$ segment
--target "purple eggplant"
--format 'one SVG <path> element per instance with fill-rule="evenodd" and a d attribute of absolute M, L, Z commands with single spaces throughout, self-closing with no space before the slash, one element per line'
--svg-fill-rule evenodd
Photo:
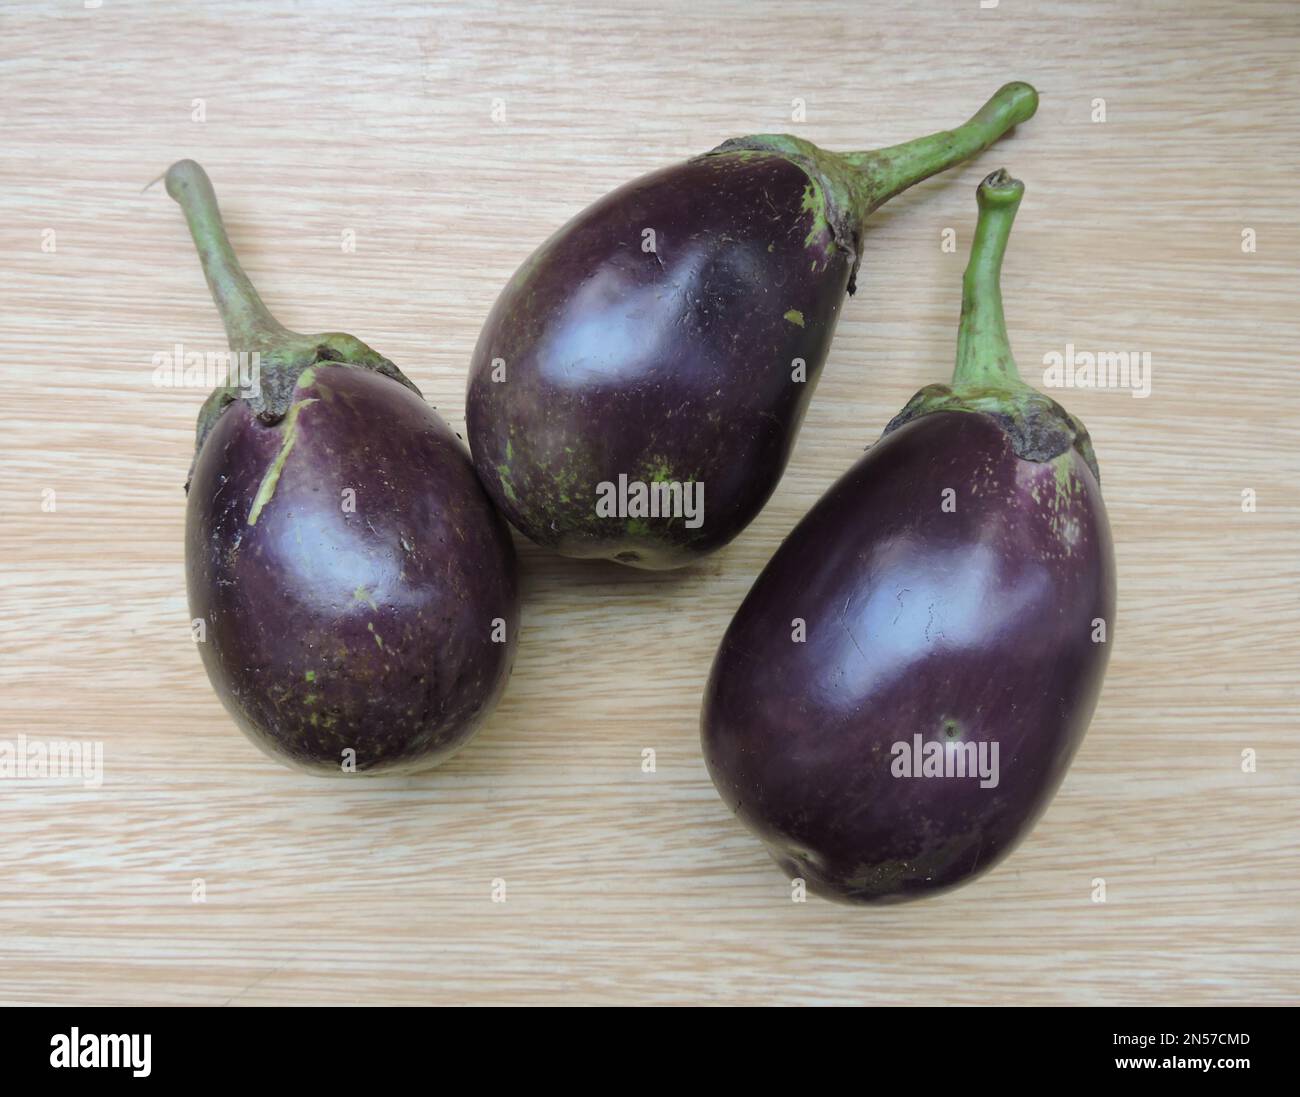
<path fill-rule="evenodd" d="M 567 556 L 607 558 L 638 567 L 658 569 L 685 566 L 731 541 L 757 514 L 777 486 L 825 359 L 846 291 L 853 294 L 867 217 L 880 205 L 919 181 L 974 156 L 1036 110 L 1037 94 L 1028 84 L 1014 83 L 1002 87 L 976 115 L 959 128 L 872 152 L 835 154 L 787 134 L 729 140 L 712 152 L 643 177 L 607 195 L 565 225 L 526 260 L 496 302 L 474 351 L 467 401 L 468 438 L 479 475 L 501 511 L 530 539 Z"/>
<path fill-rule="evenodd" d="M 210 681 L 239 726 L 273 757 L 316 772 L 390 772 L 424 768 L 442 761 L 466 743 L 502 693 L 512 667 L 519 613 L 516 562 L 508 529 L 481 488 L 465 447 L 394 364 L 347 333 L 297 334 L 275 322 L 241 268 L 226 235 L 209 179 L 197 163 L 182 160 L 166 172 L 166 188 L 184 211 L 233 351 L 248 356 L 238 380 L 213 392 L 200 412 L 195 456 L 188 485 L 186 560 L 190 613 L 202 630 L 200 649 Z"/>
<path fill-rule="evenodd" d="M 998 171 L 979 186 L 979 221 L 965 278 L 956 370 L 951 385 L 932 385 L 918 393 L 865 456 L 828 491 L 789 535 L 757 579 L 726 632 L 707 683 L 701 736 L 709 772 L 724 801 L 762 840 L 780 867 L 824 897 L 862 903 L 901 901 L 942 892 L 992 868 L 1025 836 L 1052 797 L 1085 733 L 1102 685 L 1115 609 L 1115 572 L 1111 537 L 1089 435 L 1078 419 L 1019 379 L 1006 335 L 999 282 L 1003 253 L 1024 186 Z"/>

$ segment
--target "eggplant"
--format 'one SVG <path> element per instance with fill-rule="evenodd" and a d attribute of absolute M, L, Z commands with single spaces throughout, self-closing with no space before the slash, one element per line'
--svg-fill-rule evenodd
<path fill-rule="evenodd" d="M 182 160 L 165 173 L 167 191 L 182 206 L 232 350 L 261 368 L 211 393 L 199 416 L 195 455 L 187 490 L 186 568 L 189 603 L 209 679 L 226 708 L 249 737 L 273 757 L 319 774 L 418 770 L 441 762 L 465 744 L 497 701 L 512 670 L 519 616 L 517 566 L 510 532 L 478 482 L 466 448 L 395 365 L 348 333 L 303 335 L 285 329 L 271 316 L 239 264 L 225 231 L 210 181 L 199 164 Z"/>
<path fill-rule="evenodd" d="M 1019 379 L 1007 337 L 999 283 L 1003 254 L 1024 186 L 997 171 L 978 188 L 979 219 L 965 280 L 953 384 L 923 388 L 887 427 L 882 438 L 809 510 L 764 568 L 727 629 L 707 683 L 700 730 L 708 770 L 725 804 L 760 837 L 778 866 L 817 895 L 853 903 L 888 903 L 941 893 L 991 869 L 1027 834 L 1054 794 L 1085 734 L 1101 688 L 1114 623 L 1115 575 L 1112 541 L 1090 437 L 1078 419 Z"/>
<path fill-rule="evenodd" d="M 1036 110 L 1038 94 L 1026 83 L 1002 87 L 973 118 L 958 128 L 873 152 L 834 154 L 789 134 L 731 139 L 711 152 L 631 182 L 588 207 L 538 248 L 499 295 L 473 354 L 467 401 L 468 437 L 477 470 L 501 512 L 532 541 L 569 557 L 604 558 L 646 569 L 686 566 L 733 540 L 762 509 L 783 473 L 809 399 L 822 369 L 845 294 L 854 292 L 866 219 L 877 207 L 914 184 L 975 155 Z"/>

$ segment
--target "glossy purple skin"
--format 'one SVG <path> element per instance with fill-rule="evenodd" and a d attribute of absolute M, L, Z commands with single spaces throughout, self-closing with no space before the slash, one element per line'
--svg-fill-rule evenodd
<path fill-rule="evenodd" d="M 1101 686 L 1110 644 L 1093 640 L 1098 618 L 1112 637 L 1115 583 L 1112 542 L 1098 484 L 1074 451 L 1057 460 L 1068 465 L 1070 492 L 1058 495 L 1056 468 L 1018 458 L 1001 429 L 982 413 L 940 412 L 917 419 L 885 437 L 829 490 L 787 538 L 752 587 L 725 635 L 706 690 L 701 735 L 708 768 L 723 799 L 764 842 L 779 866 L 823 897 L 862 903 L 900 901 L 944 891 L 990 869 L 1024 836 L 1050 801 L 1085 733 Z M 894 777 L 893 743 L 924 739 L 999 743 L 998 785 L 983 789 L 977 777 Z M 806 620 L 806 643 L 792 642 L 795 618 Z M 940 505 L 951 487 L 955 513 Z"/>
<path fill-rule="evenodd" d="M 351 749 L 358 772 L 422 768 L 445 759 L 468 740 L 505 687 L 513 661 L 518 621 L 516 561 L 508 530 L 482 490 L 463 446 L 426 402 L 395 381 L 356 367 L 319 366 L 298 381 L 295 437 L 273 493 L 251 526 L 247 523 L 264 476 L 282 447 L 290 420 L 269 428 L 256 420 L 243 400 L 230 405 L 204 442 L 188 493 L 187 572 L 191 616 L 206 621 L 207 640 L 199 645 L 209 677 L 222 701 L 249 737 L 278 759 L 325 772 L 340 772 Z M 506 643 L 492 642 L 495 619 L 504 621 Z M 345 510 L 345 488 L 354 491 L 355 510 Z"/>
<path fill-rule="evenodd" d="M 781 156 L 752 152 L 708 155 L 646 176 L 607 195 L 563 227 L 522 266 L 491 311 L 474 353 L 466 407 L 469 439 L 478 473 L 499 508 L 528 538 L 568 556 L 613 558 L 639 567 L 661 568 L 685 565 L 731 541 L 758 513 L 779 481 L 829 346 L 850 276 L 850 258 L 804 205 L 810 179 L 800 167 Z M 703 524 L 692 530 L 679 518 L 628 519 L 596 516 L 597 484 L 617 483 L 620 473 L 632 479 L 704 482 Z M 496 359 L 505 362 L 505 381 L 492 380 Z M 794 381 L 794 359 L 803 359 L 805 381 Z M 642 250 L 647 228 L 654 231 L 654 252 Z"/>

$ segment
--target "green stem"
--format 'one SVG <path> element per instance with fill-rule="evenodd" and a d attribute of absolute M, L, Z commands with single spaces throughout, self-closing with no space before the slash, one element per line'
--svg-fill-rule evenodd
<path fill-rule="evenodd" d="M 210 290 L 224 324 L 231 350 L 238 352 L 266 352 L 298 336 L 284 327 L 272 316 L 240 265 L 225 229 L 212 185 L 203 168 L 193 160 L 182 160 L 172 165 L 165 174 L 166 189 L 182 208 L 199 255 Z"/>
<path fill-rule="evenodd" d="M 977 190 L 979 214 L 969 260 L 963 278 L 963 297 L 953 389 L 1008 389 L 1024 387 L 1014 362 L 1006 329 L 1000 283 L 1001 269 L 1011 229 L 1024 192 L 1024 184 L 1010 177 L 1004 169 L 986 177 Z"/>
<path fill-rule="evenodd" d="M 1027 83 L 1013 82 L 1002 86 L 971 119 L 955 129 L 943 131 L 879 150 L 844 154 L 842 158 L 865 175 L 868 206 L 863 216 L 918 182 L 969 159 L 986 149 L 1015 125 L 1032 117 L 1038 106 L 1037 91 Z"/>

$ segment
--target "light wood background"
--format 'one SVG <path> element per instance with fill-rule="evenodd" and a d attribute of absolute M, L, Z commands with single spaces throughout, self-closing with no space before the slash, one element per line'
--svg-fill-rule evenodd
<path fill-rule="evenodd" d="M 6 4 L 0 14 L 0 549 L 0 736 L 102 741 L 106 780 L 99 790 L 0 783 L 0 1000 L 12 1003 L 618 1003 L 1232 1003 L 1297 1001 L 1300 563 L 1296 399 L 1300 18 L 1293 4 L 974 1 L 939 3 L 336 4 L 86 4 Z M 178 208 L 149 180 L 186 155 L 208 167 L 247 269 L 289 326 L 350 330 L 398 362 L 461 434 L 466 366 L 483 317 L 517 264 L 556 226 L 613 186 L 739 134 L 789 130 L 839 150 L 888 144 L 961 121 L 1001 83 L 1015 77 L 1040 88 L 1041 111 L 997 150 L 898 199 L 877 215 L 863 269 L 784 482 L 760 519 L 729 549 L 686 573 L 650 574 L 521 551 L 526 600 L 520 654 L 507 697 L 474 744 L 424 778 L 319 781 L 275 767 L 241 736 L 213 696 L 189 637 L 183 578 L 183 484 L 201 392 L 152 386 L 154 353 L 225 346 Z M 1109 677 L 1087 741 L 1049 812 L 1008 863 L 943 899 L 879 911 L 791 901 L 788 883 L 714 795 L 698 749 L 698 704 L 713 653 L 731 614 L 780 539 L 918 387 L 948 374 L 978 178 L 1004 164 L 1028 185 L 1005 271 L 1007 314 L 1022 370 L 1037 378 L 1051 349 L 1136 350 L 1153 354 L 1152 395 L 1078 391 L 1059 395 L 1092 428 L 1118 547 L 1121 604 Z M 657 773 L 641 773 L 642 749 L 657 751 Z"/>

